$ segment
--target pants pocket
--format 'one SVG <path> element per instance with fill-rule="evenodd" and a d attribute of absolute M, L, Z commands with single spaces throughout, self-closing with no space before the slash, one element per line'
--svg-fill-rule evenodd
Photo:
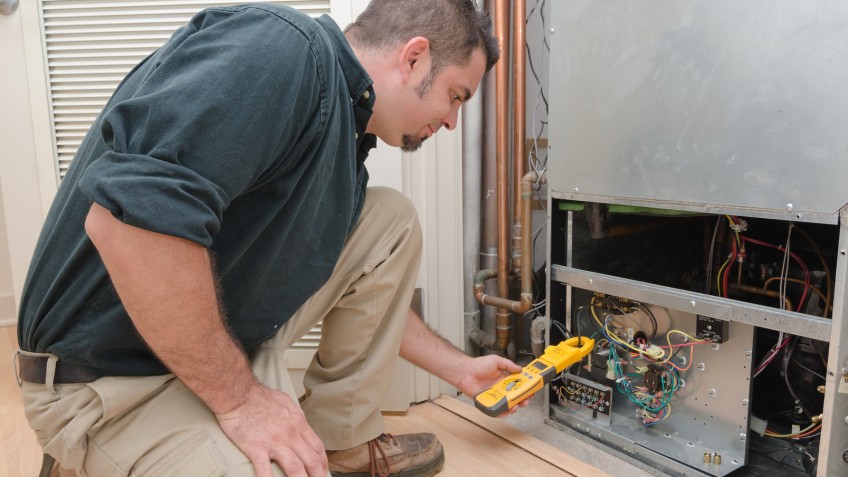
<path fill-rule="evenodd" d="M 135 468 L 131 474 L 132 476 L 145 477 L 183 477 L 187 476 L 210 477 L 219 477 L 224 475 L 227 469 L 225 464 L 209 432 L 204 430 L 197 433 L 170 452 L 143 473 L 137 473 Z"/>

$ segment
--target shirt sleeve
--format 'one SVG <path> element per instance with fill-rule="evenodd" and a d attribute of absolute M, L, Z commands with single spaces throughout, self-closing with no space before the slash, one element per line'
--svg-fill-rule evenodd
<path fill-rule="evenodd" d="M 277 171 L 294 168 L 299 157 L 287 153 L 296 142 L 321 130 L 322 88 L 314 43 L 301 26 L 295 27 L 283 16 L 261 9 L 249 8 L 240 10 L 220 9 L 196 16 L 188 26 L 174 34 L 171 40 L 128 75 L 98 120 L 99 132 L 108 150 L 91 162 L 82 174 L 79 185 L 81 191 L 125 223 L 156 232 L 181 237 L 209 247 L 220 227 L 224 211 L 235 198 L 256 186 L 271 169 Z"/>

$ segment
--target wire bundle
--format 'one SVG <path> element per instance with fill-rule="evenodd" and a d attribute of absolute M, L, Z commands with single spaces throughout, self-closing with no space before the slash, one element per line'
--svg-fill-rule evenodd
<path fill-rule="evenodd" d="M 657 329 L 656 318 L 647 306 L 639 302 L 628 301 L 624 302 L 610 297 L 593 296 L 590 307 L 596 329 L 604 338 L 597 343 L 599 347 L 608 346 L 609 352 L 607 363 L 612 372 L 617 389 L 638 407 L 637 414 L 642 424 L 649 427 L 670 416 L 672 396 L 684 385 L 679 372 L 688 370 L 691 366 L 695 345 L 710 343 L 707 341 L 698 339 L 680 330 L 671 329 L 666 334 L 666 345 L 657 345 L 652 343 L 656 335 Z M 619 337 L 611 325 L 614 316 L 623 316 L 634 320 L 631 313 L 642 310 L 651 322 L 652 330 L 650 335 L 644 332 L 644 337 L 636 338 L 632 343 Z M 690 352 L 687 366 L 683 367 L 675 359 L 679 350 L 687 346 Z M 622 355 L 632 367 L 643 372 L 628 373 L 624 370 Z M 659 382 L 655 390 L 651 390 L 646 384 L 648 374 Z M 672 339 L 673 334 L 683 335 L 684 343 L 674 343 Z M 599 318 L 597 309 L 603 309 L 604 319 Z"/>

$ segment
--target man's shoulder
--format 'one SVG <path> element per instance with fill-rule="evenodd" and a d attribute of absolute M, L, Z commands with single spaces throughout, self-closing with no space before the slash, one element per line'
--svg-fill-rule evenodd
<path fill-rule="evenodd" d="M 247 3 L 231 6 L 211 7 L 199 13 L 195 20 L 200 18 L 204 26 L 226 20 L 237 21 L 241 20 L 258 25 L 266 25 L 276 29 L 267 32 L 268 34 L 281 33 L 288 33 L 294 31 L 300 32 L 304 37 L 310 38 L 323 28 L 311 17 L 302 11 L 290 6 L 270 3 Z"/>

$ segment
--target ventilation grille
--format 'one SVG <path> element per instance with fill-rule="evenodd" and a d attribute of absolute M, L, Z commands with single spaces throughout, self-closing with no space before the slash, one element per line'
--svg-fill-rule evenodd
<path fill-rule="evenodd" d="M 50 87 L 51 117 L 55 135 L 55 152 L 59 179 L 63 177 L 87 131 L 123 77 L 139 62 L 167 41 L 175 30 L 188 22 L 193 15 L 206 7 L 232 5 L 240 2 L 225 1 L 113 0 L 42 0 L 44 43 Z M 321 1 L 291 0 L 261 2 L 289 5 L 314 17 L 330 13 L 329 0 Z"/>

